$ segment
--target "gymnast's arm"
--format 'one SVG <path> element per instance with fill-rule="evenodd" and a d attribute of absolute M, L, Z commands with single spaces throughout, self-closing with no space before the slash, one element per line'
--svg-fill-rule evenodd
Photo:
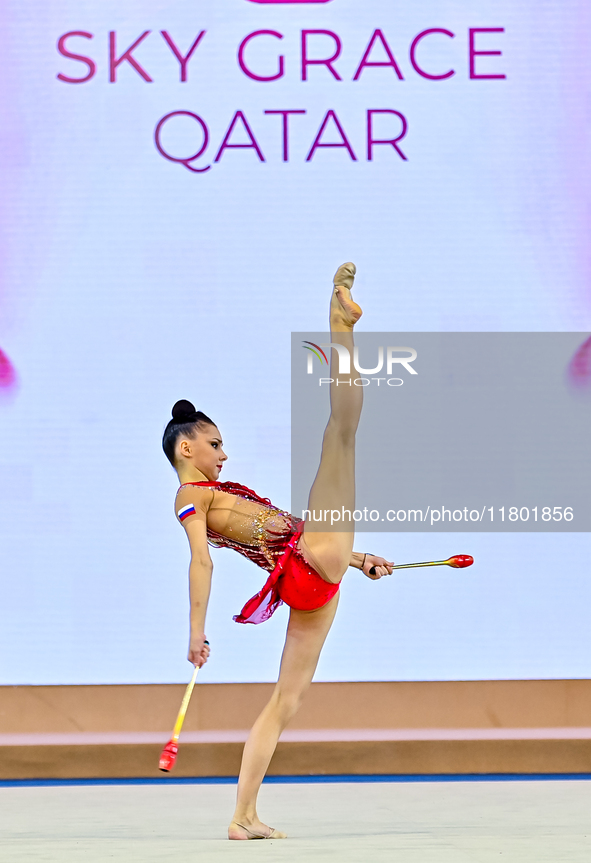
<path fill-rule="evenodd" d="M 353 551 L 351 554 L 350 566 L 362 570 L 367 577 L 373 580 L 377 580 L 385 575 L 391 574 L 394 563 L 375 555 L 361 553 Z M 370 569 L 375 566 L 375 571 L 372 575 Z"/>
<path fill-rule="evenodd" d="M 182 523 L 188 537 L 191 553 L 191 560 L 189 568 L 190 622 L 190 638 L 188 660 L 200 667 L 207 661 L 209 654 L 209 646 L 206 642 L 205 629 L 206 614 L 210 592 L 213 565 L 209 552 L 207 540 L 207 517 L 208 501 L 206 496 L 197 492 L 192 494 L 189 502 L 183 501 L 179 505 L 181 514 L 190 505 L 194 511 L 188 516 L 184 517 Z"/>

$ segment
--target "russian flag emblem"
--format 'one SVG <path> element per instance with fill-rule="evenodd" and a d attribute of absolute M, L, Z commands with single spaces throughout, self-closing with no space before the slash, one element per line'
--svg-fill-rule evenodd
<path fill-rule="evenodd" d="M 197 513 L 193 504 L 189 504 L 178 511 L 178 517 L 181 522 L 190 516 Z"/>

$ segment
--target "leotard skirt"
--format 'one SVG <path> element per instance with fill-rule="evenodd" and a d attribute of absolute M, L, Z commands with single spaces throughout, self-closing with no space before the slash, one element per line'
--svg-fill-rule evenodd
<path fill-rule="evenodd" d="M 282 602 L 297 610 L 315 610 L 325 605 L 338 591 L 339 583 L 334 584 L 326 581 L 310 565 L 296 546 L 303 531 L 303 526 L 292 536 L 269 576 L 263 588 L 245 604 L 240 614 L 233 617 L 236 622 L 258 624 L 268 620 Z"/>

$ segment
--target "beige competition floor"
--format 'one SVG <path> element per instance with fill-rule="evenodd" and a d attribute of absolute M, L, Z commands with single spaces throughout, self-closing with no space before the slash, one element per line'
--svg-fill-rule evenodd
<path fill-rule="evenodd" d="M 268 784 L 261 789 L 260 814 L 271 824 L 288 832 L 291 838 L 281 841 L 229 842 L 223 837 L 235 795 L 235 785 L 148 785 L 0 787 L 0 859 L 9 863 L 52 860 L 61 863 L 91 863 L 169 861 L 176 863 L 256 860 L 354 863 L 408 863 L 493 863 L 587 863 L 591 858 L 591 780 L 549 780 L 543 781 L 494 781 Z"/>

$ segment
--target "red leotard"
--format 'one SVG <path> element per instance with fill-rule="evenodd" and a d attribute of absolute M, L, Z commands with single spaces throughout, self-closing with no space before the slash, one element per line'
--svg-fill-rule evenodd
<path fill-rule="evenodd" d="M 218 489 L 258 503 L 268 511 L 262 510 L 255 539 L 250 542 L 243 542 L 216 532 L 207 526 L 208 542 L 217 547 L 230 547 L 247 557 L 270 574 L 263 588 L 245 604 L 240 614 L 233 617 L 236 622 L 257 624 L 268 620 L 282 602 L 297 610 L 315 610 L 325 605 L 338 591 L 340 585 L 325 581 L 307 561 L 296 546 L 303 531 L 304 521 L 274 507 L 269 499 L 259 497 L 254 491 L 237 483 L 213 481 L 185 483 L 184 485 L 204 486 Z M 278 514 L 285 516 L 284 525 L 276 530 L 263 527 L 266 519 Z"/>

